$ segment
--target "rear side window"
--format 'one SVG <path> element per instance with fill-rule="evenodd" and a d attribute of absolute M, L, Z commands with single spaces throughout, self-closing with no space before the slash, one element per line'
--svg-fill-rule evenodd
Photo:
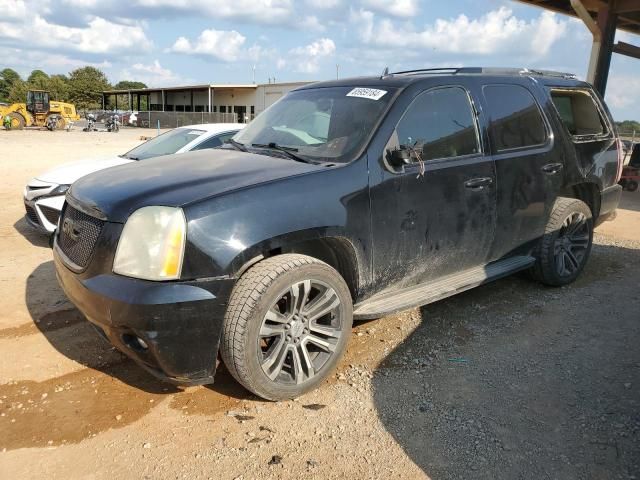
<path fill-rule="evenodd" d="M 478 138 L 471 106 L 467 92 L 460 87 L 448 87 L 427 91 L 420 94 L 410 105 L 396 128 L 399 144 L 421 151 L 423 161 L 474 154 L 479 152 Z"/>
<path fill-rule="evenodd" d="M 575 137 L 583 137 L 596 136 L 607 134 L 607 128 L 593 96 L 588 90 L 582 89 L 551 89 L 551 98 L 564 124 L 571 135 Z"/>
<path fill-rule="evenodd" d="M 208 139 L 197 145 L 191 149 L 193 151 L 214 148 L 222 145 L 222 142 L 218 136 L 215 136 Z"/>
<path fill-rule="evenodd" d="M 196 146 L 192 149 L 193 151 L 214 148 L 220 146 L 229 139 L 234 136 L 235 132 L 231 133 L 227 133 L 219 135 L 214 136 L 204 141 Z"/>
<path fill-rule="evenodd" d="M 517 85 L 486 85 L 483 90 L 491 115 L 491 134 L 495 148 L 497 152 L 515 149 L 539 146 L 545 143 L 547 135 L 541 112 L 532 94 L 524 87 Z"/>

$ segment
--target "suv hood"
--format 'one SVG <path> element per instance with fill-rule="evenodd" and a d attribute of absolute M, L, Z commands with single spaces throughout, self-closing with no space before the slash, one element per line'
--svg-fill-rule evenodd
<path fill-rule="evenodd" d="M 173 154 L 123 165 L 89 175 L 74 183 L 68 194 L 87 209 L 113 222 L 124 223 L 130 214 L 141 207 L 154 205 L 169 206 L 183 206 L 210 197 L 249 186 L 319 170 L 325 169 L 324 165 L 306 164 L 289 159 L 223 149 L 212 149 L 179 154 L 179 161 Z"/>
<path fill-rule="evenodd" d="M 66 185 L 74 183 L 78 179 L 91 173 L 111 167 L 132 162 L 132 160 L 115 156 L 116 157 L 108 157 L 100 159 L 75 162 L 64 164 L 37 176 L 34 180 L 61 185 Z"/>

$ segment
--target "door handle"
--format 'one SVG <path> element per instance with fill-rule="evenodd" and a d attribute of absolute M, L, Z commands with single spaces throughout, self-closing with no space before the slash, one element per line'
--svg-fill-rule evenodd
<path fill-rule="evenodd" d="M 557 173 L 563 168 L 563 164 L 561 163 L 551 163 L 544 165 L 541 169 L 544 173 L 549 174 L 553 174 Z"/>
<path fill-rule="evenodd" d="M 474 178 L 469 180 L 464 183 L 465 188 L 470 189 L 476 191 L 484 189 L 484 187 L 491 185 L 493 183 L 493 179 L 489 177 L 480 177 Z"/>

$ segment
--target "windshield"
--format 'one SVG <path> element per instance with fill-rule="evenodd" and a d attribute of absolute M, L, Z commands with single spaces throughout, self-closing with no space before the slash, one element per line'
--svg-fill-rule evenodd
<path fill-rule="evenodd" d="M 253 145 L 288 147 L 295 150 L 299 156 L 317 161 L 342 162 L 351 161 L 364 145 L 378 121 L 386 110 L 395 90 L 386 86 L 384 90 L 369 88 L 339 87 L 308 89 L 291 92 L 259 115 L 243 130 L 234 136 L 234 140 L 249 148 Z"/>
<path fill-rule="evenodd" d="M 123 157 L 135 160 L 141 160 L 154 157 L 176 153 L 180 149 L 205 133 L 205 130 L 186 128 L 176 128 L 158 136 L 146 142 L 123 155 Z"/>

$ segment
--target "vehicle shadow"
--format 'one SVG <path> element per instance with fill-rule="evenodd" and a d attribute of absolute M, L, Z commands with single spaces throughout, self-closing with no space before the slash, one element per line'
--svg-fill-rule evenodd
<path fill-rule="evenodd" d="M 627 191 L 623 191 L 622 193 L 620 202 L 618 208 L 620 209 L 633 211 L 640 212 L 640 191 L 631 192 Z"/>
<path fill-rule="evenodd" d="M 13 226 L 16 231 L 26 238 L 33 246 L 40 247 L 44 247 L 49 248 L 49 237 L 45 234 L 37 231 L 28 224 L 24 217 L 23 217 L 16 221 Z"/>
<path fill-rule="evenodd" d="M 636 442 L 640 396 L 640 352 L 637 347 L 640 330 L 637 313 L 640 309 L 640 250 L 595 244 L 587 268 L 573 285 L 560 288 L 547 288 L 519 274 L 457 295 L 420 309 L 422 321 L 416 330 L 381 363 L 372 376 L 373 397 L 379 420 L 411 459 L 431 479 L 600 478 L 625 478 L 637 470 L 640 447 Z"/>
<path fill-rule="evenodd" d="M 43 308 L 48 313 L 42 314 L 44 301 L 41 294 L 43 284 L 49 287 L 48 295 L 49 299 L 63 298 L 64 294 L 57 281 L 53 261 L 48 261 L 38 266 L 27 279 L 25 296 L 27 307 L 34 324 L 56 350 L 68 358 L 85 366 L 116 378 L 126 384 L 149 393 L 164 393 L 168 394 L 177 392 L 182 389 L 157 379 L 139 367 L 125 355 L 119 352 L 108 343 L 73 305 L 68 302 L 60 309 L 55 310 L 55 304 L 48 308 Z M 251 394 L 239 386 L 220 362 L 215 383 L 207 387 L 224 396 L 239 399 L 253 398 Z"/>

